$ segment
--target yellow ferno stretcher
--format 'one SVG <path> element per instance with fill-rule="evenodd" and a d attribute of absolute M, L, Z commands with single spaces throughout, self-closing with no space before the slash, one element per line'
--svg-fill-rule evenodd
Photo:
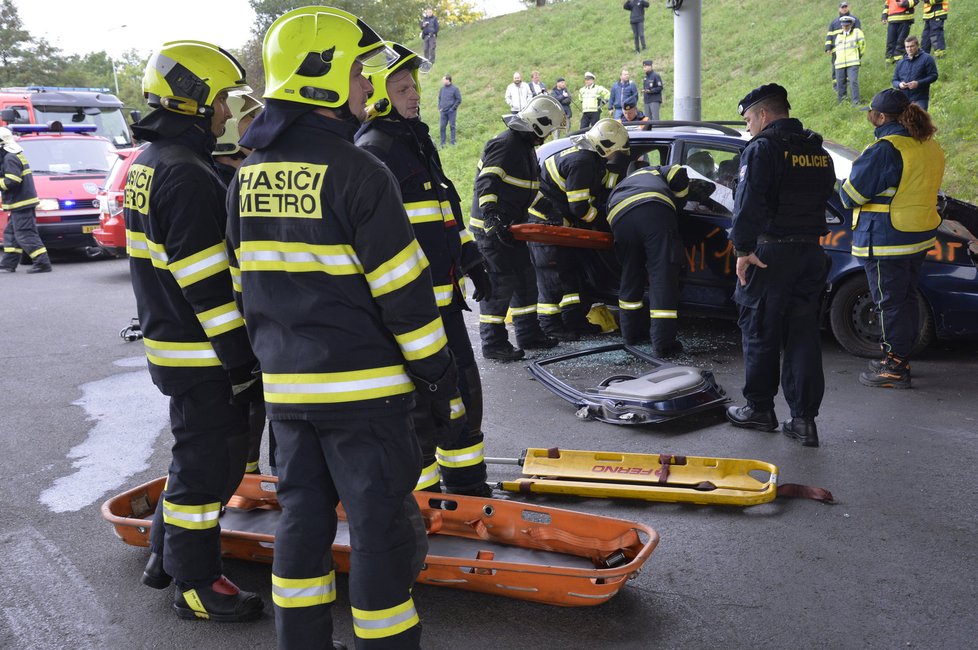
<path fill-rule="evenodd" d="M 608 601 L 639 571 L 659 542 L 659 534 L 649 526 L 635 522 L 512 501 L 416 491 L 415 495 L 428 533 L 428 553 L 417 582 L 427 584 L 461 589 L 562 606 L 592 606 Z M 276 496 L 274 476 L 246 475 L 221 517 L 221 546 L 224 557 L 270 563 L 273 559 L 276 528 L 281 512 Z M 148 547 L 152 515 L 166 479 L 161 477 L 111 498 L 102 505 L 102 514 L 125 544 Z M 334 563 L 338 572 L 350 571 L 350 536 L 344 511 L 338 507 L 339 522 L 332 550 Z"/>
<path fill-rule="evenodd" d="M 777 496 L 805 497 L 832 503 L 832 495 L 826 490 L 791 484 L 778 485 L 778 468 L 773 464 L 757 460 L 673 455 L 585 451 L 550 448 L 527 448 L 519 459 L 486 458 L 487 463 L 517 464 L 522 466 L 523 478 L 497 483 L 499 489 L 522 494 L 538 493 L 565 494 L 594 497 L 639 499 L 649 501 L 750 506 L 770 502 Z"/>

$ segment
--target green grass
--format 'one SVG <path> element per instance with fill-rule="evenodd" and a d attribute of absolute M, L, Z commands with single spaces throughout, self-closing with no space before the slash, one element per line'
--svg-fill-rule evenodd
<path fill-rule="evenodd" d="M 423 117 L 430 123 L 436 143 L 438 126 L 437 95 L 443 74 L 452 74 L 464 97 L 458 117 L 458 145 L 442 151 L 446 172 L 456 182 L 467 211 L 476 164 L 484 143 L 504 128 L 499 116 L 509 111 L 502 97 L 514 71 L 520 70 L 527 81 L 532 69 L 538 69 L 549 88 L 557 76 L 567 77 L 569 87 L 575 94 L 587 70 L 594 72 L 599 83 L 609 88 L 624 65 L 635 79 L 642 76 L 641 60 L 652 57 L 667 86 L 661 119 L 672 118 L 673 84 L 673 17 L 660 0 L 653 2 L 646 19 L 647 51 L 640 55 L 633 52 L 631 32 L 619 0 L 571 0 L 440 32 L 436 65 L 423 81 Z M 794 116 L 829 139 L 862 150 L 874 137 L 865 114 L 848 105 L 837 106 L 829 75 L 828 55 L 823 53 L 825 29 L 837 10 L 837 1 L 774 3 L 739 0 L 704 0 L 702 50 L 702 118 L 720 120 L 739 119 L 735 105 L 746 92 L 762 83 L 777 82 L 788 88 Z M 944 190 L 963 200 L 978 203 L 978 34 L 978 2 L 954 2 L 946 26 L 949 54 L 938 62 L 940 78 L 932 87 L 930 109 L 947 156 Z M 893 68 L 884 62 L 885 26 L 879 23 L 880 1 L 853 2 L 853 13 L 861 18 L 868 45 L 859 79 L 864 102 L 889 85 Z M 911 33 L 920 35 L 922 20 L 917 18 Z M 580 112 L 576 105 L 571 125 L 576 127 Z M 420 42 L 407 44 L 420 51 Z"/>

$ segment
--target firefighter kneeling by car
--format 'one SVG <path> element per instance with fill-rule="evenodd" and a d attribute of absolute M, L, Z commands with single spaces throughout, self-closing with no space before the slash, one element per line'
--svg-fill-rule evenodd
<path fill-rule="evenodd" d="M 688 192 L 689 180 L 685 167 L 674 165 L 639 169 L 624 179 L 610 195 L 608 203 L 608 219 L 613 235 L 616 254 L 622 266 L 619 294 L 619 314 L 621 331 L 626 344 L 636 345 L 646 339 L 643 296 L 646 278 L 649 284 L 649 312 L 651 323 L 648 333 L 653 346 L 653 354 L 658 357 L 667 357 L 681 352 L 683 347 L 676 337 L 678 329 L 679 278 L 684 256 L 677 215 L 683 206 Z"/>

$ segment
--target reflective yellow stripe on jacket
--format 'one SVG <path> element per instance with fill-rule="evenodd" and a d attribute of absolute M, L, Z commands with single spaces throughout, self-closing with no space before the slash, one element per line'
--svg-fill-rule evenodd
<path fill-rule="evenodd" d="M 199 367 L 220 366 L 221 364 L 213 347 L 209 342 L 172 342 L 160 341 L 144 338 L 143 342 L 148 360 L 155 365 L 171 367 Z"/>
<path fill-rule="evenodd" d="M 415 388 L 403 365 L 397 365 L 363 370 L 323 373 L 302 373 L 280 374 L 263 373 L 264 397 L 267 402 L 283 404 L 331 404 L 367 400 L 394 396 L 413 392 Z"/>

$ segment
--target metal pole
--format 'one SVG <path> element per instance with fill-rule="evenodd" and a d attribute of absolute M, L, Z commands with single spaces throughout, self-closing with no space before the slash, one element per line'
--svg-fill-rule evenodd
<path fill-rule="evenodd" d="M 116 67 L 113 58 L 109 56 L 110 63 L 112 67 L 114 81 L 115 87 L 115 92 L 117 98 L 120 93 Z"/>
<path fill-rule="evenodd" d="M 674 120 L 701 121 L 701 38 L 702 0 L 683 0 L 681 7 L 674 15 L 674 59 L 675 63 Z"/>

